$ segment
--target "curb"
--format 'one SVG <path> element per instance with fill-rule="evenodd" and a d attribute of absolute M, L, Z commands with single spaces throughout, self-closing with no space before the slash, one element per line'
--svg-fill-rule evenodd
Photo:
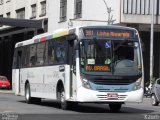
<path fill-rule="evenodd" d="M 0 93 L 9 94 L 13 94 L 15 93 L 11 90 L 0 90 Z"/>

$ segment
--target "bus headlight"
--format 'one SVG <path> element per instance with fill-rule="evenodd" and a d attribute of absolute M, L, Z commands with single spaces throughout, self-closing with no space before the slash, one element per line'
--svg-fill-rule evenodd
<path fill-rule="evenodd" d="M 141 88 L 141 79 L 143 78 L 139 78 L 136 82 L 134 86 L 133 90 L 137 90 Z"/>
<path fill-rule="evenodd" d="M 87 79 L 83 78 L 81 78 L 82 84 L 83 87 L 87 89 L 91 89 L 90 83 L 89 83 Z"/>

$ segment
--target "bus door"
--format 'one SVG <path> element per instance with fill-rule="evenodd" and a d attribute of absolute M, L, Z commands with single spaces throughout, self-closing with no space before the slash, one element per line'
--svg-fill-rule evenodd
<path fill-rule="evenodd" d="M 21 61 L 22 57 L 22 49 L 20 48 L 18 49 L 17 50 L 16 63 L 16 69 L 15 73 L 16 71 L 15 76 L 15 94 L 18 95 L 20 94 L 20 71 L 21 63 L 22 59 Z"/>
<path fill-rule="evenodd" d="M 69 49 L 67 50 L 69 50 L 68 55 L 68 62 L 70 66 L 70 82 L 68 83 L 70 83 L 69 87 L 70 85 L 69 90 L 70 88 L 70 93 L 69 93 L 71 98 L 74 98 L 75 97 L 75 93 L 74 92 L 76 88 L 76 71 L 75 73 L 76 69 L 75 71 L 76 61 L 75 62 L 76 58 L 75 60 L 76 53 L 75 55 L 76 52 L 74 48 L 74 42 L 72 39 L 71 42 L 70 40 L 68 44 L 69 44 L 68 47 L 69 45 Z"/>

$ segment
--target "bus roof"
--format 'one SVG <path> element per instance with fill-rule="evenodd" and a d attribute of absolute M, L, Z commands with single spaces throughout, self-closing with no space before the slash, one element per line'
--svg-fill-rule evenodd
<path fill-rule="evenodd" d="M 38 35 L 35 36 L 31 39 L 16 43 L 15 47 L 25 46 L 26 45 L 35 43 L 43 41 L 50 39 L 57 38 L 62 36 L 71 34 L 75 33 L 75 28 L 77 33 L 79 30 L 79 28 L 98 28 L 96 27 L 101 28 L 116 29 L 123 29 L 130 30 L 134 30 L 138 31 L 136 29 L 129 27 L 122 26 L 112 25 L 106 25 L 102 26 L 96 25 L 98 26 L 94 25 L 96 26 L 78 26 L 74 28 L 66 29 L 59 29 L 49 33 L 45 33 Z"/>
<path fill-rule="evenodd" d="M 123 26 L 113 25 L 97 25 L 93 26 L 80 26 L 77 28 L 98 28 L 96 27 L 101 28 L 115 29 L 119 29 L 132 30 L 137 30 L 135 28 Z"/>
<path fill-rule="evenodd" d="M 69 30 L 70 29 L 59 29 L 51 33 L 46 33 L 34 36 L 32 39 L 27 40 L 20 42 L 19 42 L 14 46 L 16 47 L 25 46 L 26 45 L 35 43 L 43 41 L 54 38 L 58 38 L 58 37 L 71 34 Z"/>

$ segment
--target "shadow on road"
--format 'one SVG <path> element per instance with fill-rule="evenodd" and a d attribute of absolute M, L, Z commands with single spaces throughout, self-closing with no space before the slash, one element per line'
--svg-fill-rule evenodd
<path fill-rule="evenodd" d="M 108 105 L 106 104 L 94 104 L 80 103 L 76 106 L 71 108 L 69 111 L 77 112 L 82 113 L 112 113 L 109 109 Z M 131 113 L 136 114 L 147 114 L 155 112 L 152 110 L 148 110 L 144 108 L 138 109 L 140 108 L 136 108 L 128 107 L 122 105 L 121 111 L 117 113 L 125 114 L 125 113 L 129 114 L 127 113 L 133 114 Z M 33 104 L 36 105 L 41 106 L 54 108 L 58 109 L 62 109 L 60 108 L 60 104 L 58 102 L 50 100 L 46 100 L 42 101 L 42 102 L 38 104 Z M 27 104 L 25 101 L 19 101 L 19 102 Z"/>

